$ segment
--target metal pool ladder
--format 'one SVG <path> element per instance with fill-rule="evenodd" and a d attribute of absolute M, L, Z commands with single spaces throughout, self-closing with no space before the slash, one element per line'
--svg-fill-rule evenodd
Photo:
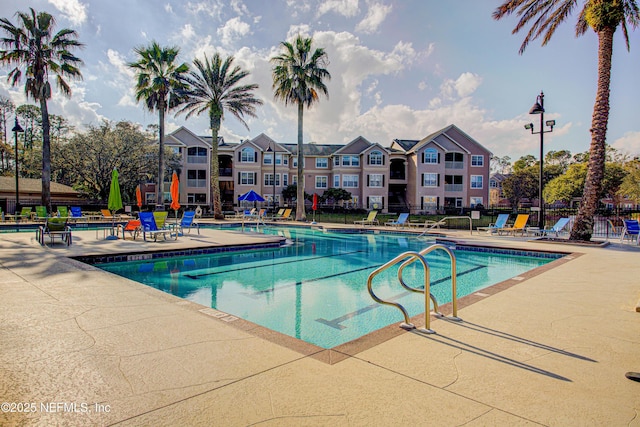
<path fill-rule="evenodd" d="M 428 264 L 425 258 L 426 254 L 436 250 L 443 250 L 449 255 L 451 262 L 452 298 L 453 315 L 448 319 L 458 321 L 462 320 L 457 315 L 456 271 L 456 260 L 455 256 L 450 248 L 442 244 L 434 244 L 418 252 L 414 251 L 409 251 L 402 253 L 373 271 L 368 277 L 367 284 L 368 292 L 375 301 L 381 304 L 393 306 L 399 309 L 402 313 L 405 321 L 400 324 L 401 328 L 409 330 L 416 328 L 411 322 L 407 311 L 401 304 L 391 301 L 382 300 L 373 292 L 372 285 L 373 280 L 377 275 L 391 267 L 401 262 L 402 263 L 398 269 L 398 280 L 401 286 L 410 292 L 421 293 L 425 294 L 425 326 L 421 331 L 427 333 L 435 333 L 430 327 L 430 301 L 433 302 L 435 315 L 439 317 L 446 317 L 439 310 L 438 304 L 436 299 L 430 292 L 430 273 Z M 424 289 L 413 288 L 405 283 L 402 276 L 405 268 L 415 262 L 419 262 L 423 265 L 424 273 Z"/>

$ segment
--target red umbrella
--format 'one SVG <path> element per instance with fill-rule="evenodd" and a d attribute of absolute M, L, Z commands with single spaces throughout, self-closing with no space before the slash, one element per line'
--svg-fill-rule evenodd
<path fill-rule="evenodd" d="M 313 195 L 313 199 L 312 210 L 317 210 L 317 204 L 318 200 L 317 195 L 315 192 Z"/>

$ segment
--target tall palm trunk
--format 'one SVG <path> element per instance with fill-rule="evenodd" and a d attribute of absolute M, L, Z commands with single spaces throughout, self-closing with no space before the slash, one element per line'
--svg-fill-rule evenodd
<path fill-rule="evenodd" d="M 41 96 L 40 105 L 42 117 L 43 144 L 42 149 L 42 186 L 41 201 L 42 205 L 46 207 L 48 213 L 52 213 L 50 185 L 51 177 L 51 160 L 50 137 L 50 126 L 47 102 L 45 98 Z"/>
<path fill-rule="evenodd" d="M 210 121 L 212 133 L 212 140 L 211 163 L 210 169 L 211 171 L 211 191 L 214 215 L 215 219 L 224 219 L 224 215 L 222 213 L 221 200 L 221 196 L 219 180 L 218 140 L 218 135 L 221 123 L 221 116 L 212 112 L 210 117 Z"/>
<path fill-rule="evenodd" d="M 162 210 L 164 210 L 164 143 L 165 107 L 164 96 L 160 101 L 158 106 L 159 110 L 159 147 L 158 170 L 158 185 L 157 192 L 156 206 L 162 206 Z"/>
<path fill-rule="evenodd" d="M 306 220 L 304 193 L 304 189 L 305 185 L 304 180 L 304 173 L 303 162 L 304 158 L 303 147 L 303 114 L 304 106 L 303 102 L 298 102 L 298 138 L 297 145 L 298 149 L 297 180 L 297 191 L 296 214 L 296 220 L 302 221 Z"/>
<path fill-rule="evenodd" d="M 606 27 L 597 33 L 599 42 L 598 53 L 598 81 L 596 98 L 592 117 L 591 136 L 591 142 L 589 154 L 589 165 L 582 199 L 578 214 L 571 231 L 570 240 L 577 240 L 590 241 L 593 232 L 594 218 L 598 206 L 604 172 L 605 160 L 606 136 L 610 106 L 609 102 L 613 43 L 614 28 Z"/>

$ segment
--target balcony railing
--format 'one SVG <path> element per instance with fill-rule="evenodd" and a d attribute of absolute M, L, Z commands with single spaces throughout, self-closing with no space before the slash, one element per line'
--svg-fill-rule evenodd
<path fill-rule="evenodd" d="M 220 168 L 219 171 L 219 176 L 229 177 L 233 175 L 232 172 L 232 168 Z"/>
<path fill-rule="evenodd" d="M 207 185 L 207 180 L 205 179 L 187 179 L 187 185 L 188 187 L 197 188 L 205 188 Z"/>
<path fill-rule="evenodd" d="M 187 163 L 194 164 L 203 164 L 207 163 L 207 157 L 205 156 L 187 156 Z"/>
<path fill-rule="evenodd" d="M 448 169 L 463 169 L 464 167 L 464 162 L 448 161 L 446 161 L 445 164 L 445 168 Z"/>
<path fill-rule="evenodd" d="M 463 191 L 463 184 L 445 184 L 444 187 L 445 191 L 450 192 L 459 192 Z"/>

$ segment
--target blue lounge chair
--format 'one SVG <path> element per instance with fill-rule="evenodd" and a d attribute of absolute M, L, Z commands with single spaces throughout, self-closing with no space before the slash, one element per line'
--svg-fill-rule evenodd
<path fill-rule="evenodd" d="M 479 231 L 486 230 L 488 234 L 494 233 L 501 229 L 505 228 L 507 222 L 509 218 L 509 214 L 499 214 L 497 219 L 495 223 L 490 224 L 486 227 L 477 227 L 478 232 Z"/>
<path fill-rule="evenodd" d="M 84 218 L 83 216 L 81 207 L 77 206 L 71 206 L 70 208 L 71 218 L 77 218 L 75 219 Z"/>
<path fill-rule="evenodd" d="M 569 224 L 571 218 L 565 217 L 564 218 L 560 218 L 556 223 L 551 229 L 547 229 L 539 230 L 536 232 L 540 234 L 540 235 L 545 236 L 551 233 L 555 233 L 556 238 L 562 230 Z"/>
<path fill-rule="evenodd" d="M 621 233 L 621 241 L 623 243 L 625 238 L 635 239 L 637 244 L 640 244 L 640 225 L 638 220 L 624 220 L 624 227 Z"/>
<path fill-rule="evenodd" d="M 385 226 L 393 226 L 398 227 L 402 226 L 407 225 L 407 221 L 409 217 L 409 213 L 402 213 L 398 216 L 397 220 L 392 220 L 385 223 Z"/>
<path fill-rule="evenodd" d="M 167 239 L 167 234 L 169 234 L 169 238 L 173 238 L 177 241 L 177 234 L 176 230 L 168 229 L 160 229 L 157 227 L 153 212 L 140 212 L 139 217 L 141 224 L 141 229 L 143 236 L 143 240 L 146 241 L 147 234 L 151 238 L 152 236 L 154 241 L 157 241 L 157 236 L 161 234 L 166 241 Z"/>
<path fill-rule="evenodd" d="M 189 234 L 191 229 L 192 228 L 196 228 L 199 235 L 200 234 L 199 229 L 199 224 L 194 221 L 195 215 L 195 211 L 184 211 L 183 216 L 178 226 L 178 234 L 184 234 L 184 229 L 188 229 Z"/>

